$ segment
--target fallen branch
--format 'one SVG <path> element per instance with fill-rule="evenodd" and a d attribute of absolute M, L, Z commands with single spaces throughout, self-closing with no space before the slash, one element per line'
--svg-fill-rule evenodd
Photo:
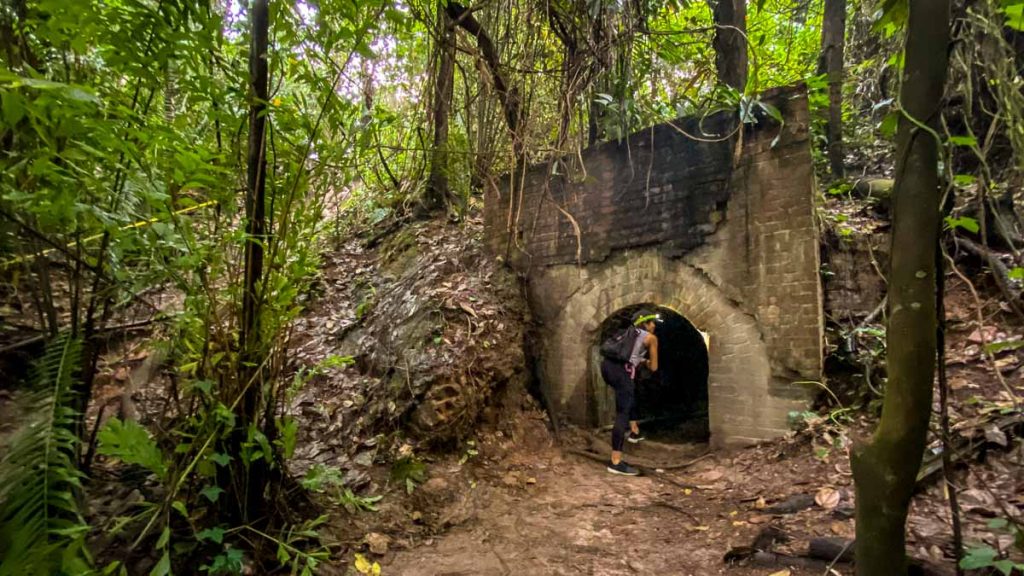
<path fill-rule="evenodd" d="M 990 443 L 985 434 L 985 429 L 993 425 L 1001 432 L 1006 432 L 1023 423 L 1024 423 L 1024 414 L 1018 413 L 1006 415 L 991 413 L 988 418 L 983 419 L 973 427 L 978 432 L 971 437 L 959 436 L 955 442 L 951 442 L 951 451 L 948 461 L 952 464 L 968 459 Z M 917 485 L 930 481 L 934 475 L 943 469 L 943 450 L 936 453 L 927 453 L 917 477 Z"/>
<path fill-rule="evenodd" d="M 1009 305 L 1020 320 L 1024 322 L 1024 308 L 1021 304 L 1020 294 L 1013 291 L 1008 269 L 994 252 L 968 239 L 958 236 L 955 241 L 968 252 L 982 259 L 988 266 L 998 287 Z"/>
<path fill-rule="evenodd" d="M 47 335 L 41 334 L 1 347 L 0 348 L 0 356 L 42 343 L 45 341 Z M 119 332 L 136 330 L 147 327 L 155 322 L 156 317 L 148 319 L 114 326 L 109 326 L 98 330 L 99 334 L 114 332 Z"/>
<path fill-rule="evenodd" d="M 809 543 L 807 557 L 826 561 L 831 563 L 830 566 L 838 562 L 848 563 L 854 561 L 854 541 L 850 539 L 831 537 L 820 537 L 812 539 Z"/>

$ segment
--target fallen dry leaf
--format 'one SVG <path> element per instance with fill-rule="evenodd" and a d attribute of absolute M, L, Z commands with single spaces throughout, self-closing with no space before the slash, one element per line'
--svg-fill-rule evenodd
<path fill-rule="evenodd" d="M 830 531 L 838 536 L 848 537 L 852 535 L 853 531 L 849 525 L 843 522 L 833 521 L 830 525 Z"/>
<path fill-rule="evenodd" d="M 791 576 L 791 571 L 788 569 L 784 569 L 779 571 L 771 573 L 769 576 Z"/>
<path fill-rule="evenodd" d="M 840 499 L 840 495 L 838 491 L 832 488 L 824 487 L 819 490 L 815 496 L 815 501 L 820 507 L 831 510 L 838 506 Z"/>
<path fill-rule="evenodd" d="M 463 302 L 459 302 L 459 307 L 464 311 L 471 315 L 472 317 L 477 318 L 478 316 L 477 314 L 470 306 Z"/>
<path fill-rule="evenodd" d="M 702 481 L 709 482 L 714 482 L 720 479 L 725 475 L 721 470 L 714 469 L 716 470 L 710 470 L 699 475 L 699 477 Z"/>
<path fill-rule="evenodd" d="M 1008 444 L 1006 434 L 994 423 L 984 428 L 984 434 L 987 441 L 1000 445 L 998 446 L 1006 447 Z"/>

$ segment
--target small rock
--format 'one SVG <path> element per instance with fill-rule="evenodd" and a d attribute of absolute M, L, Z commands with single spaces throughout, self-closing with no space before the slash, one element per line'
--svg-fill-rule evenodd
<path fill-rule="evenodd" d="M 368 547 L 370 552 L 377 555 L 383 555 L 387 554 L 391 540 L 388 536 L 375 532 L 371 532 L 365 536 L 364 540 Z"/>
<path fill-rule="evenodd" d="M 724 475 L 723 471 L 716 469 L 712 469 L 707 471 L 703 472 L 697 476 L 702 482 L 713 483 L 721 479 Z"/>
<path fill-rule="evenodd" d="M 419 489 L 423 493 L 436 496 L 448 491 L 449 489 L 449 483 L 445 478 L 437 476 L 438 477 L 432 477 L 425 482 Z"/>
<path fill-rule="evenodd" d="M 531 484 L 532 485 L 537 483 L 537 482 L 536 478 L 532 477 L 528 477 L 525 481 L 527 484 Z"/>
<path fill-rule="evenodd" d="M 368 473 L 362 470 L 353 469 L 346 472 L 343 477 L 343 484 L 347 487 L 353 490 L 358 490 L 368 485 L 372 481 Z"/>
<path fill-rule="evenodd" d="M 517 473 L 513 472 L 509 472 L 503 479 L 503 484 L 510 487 L 515 487 L 520 485 L 520 479 Z"/>
<path fill-rule="evenodd" d="M 373 465 L 374 453 L 370 451 L 366 451 L 358 454 L 354 457 L 352 461 L 356 464 L 360 466 L 369 467 Z"/>
<path fill-rule="evenodd" d="M 423 514 L 419 511 L 413 511 L 411 515 L 411 518 L 413 522 L 418 524 L 423 522 Z"/>

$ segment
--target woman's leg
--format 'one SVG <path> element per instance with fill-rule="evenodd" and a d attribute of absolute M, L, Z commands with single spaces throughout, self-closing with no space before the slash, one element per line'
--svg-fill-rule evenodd
<path fill-rule="evenodd" d="M 625 441 L 627 427 L 629 426 L 629 415 L 633 405 L 634 386 L 632 380 L 624 367 L 606 361 L 602 366 L 602 375 L 605 381 L 615 389 L 616 407 L 616 415 L 612 433 L 612 447 L 611 462 L 616 465 L 621 461 L 622 451 Z"/>

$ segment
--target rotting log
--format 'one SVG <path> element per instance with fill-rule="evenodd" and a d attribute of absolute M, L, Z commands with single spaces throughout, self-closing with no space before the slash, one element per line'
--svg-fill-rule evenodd
<path fill-rule="evenodd" d="M 857 576 L 907 575 L 905 524 L 926 442 L 935 369 L 936 326 L 935 259 L 940 220 L 937 127 L 947 75 L 950 34 L 950 0 L 909 0 L 904 74 L 900 99 L 902 111 L 898 129 L 895 179 L 887 341 L 889 380 L 879 426 L 868 443 L 858 443 L 850 455 L 856 490 Z"/>

